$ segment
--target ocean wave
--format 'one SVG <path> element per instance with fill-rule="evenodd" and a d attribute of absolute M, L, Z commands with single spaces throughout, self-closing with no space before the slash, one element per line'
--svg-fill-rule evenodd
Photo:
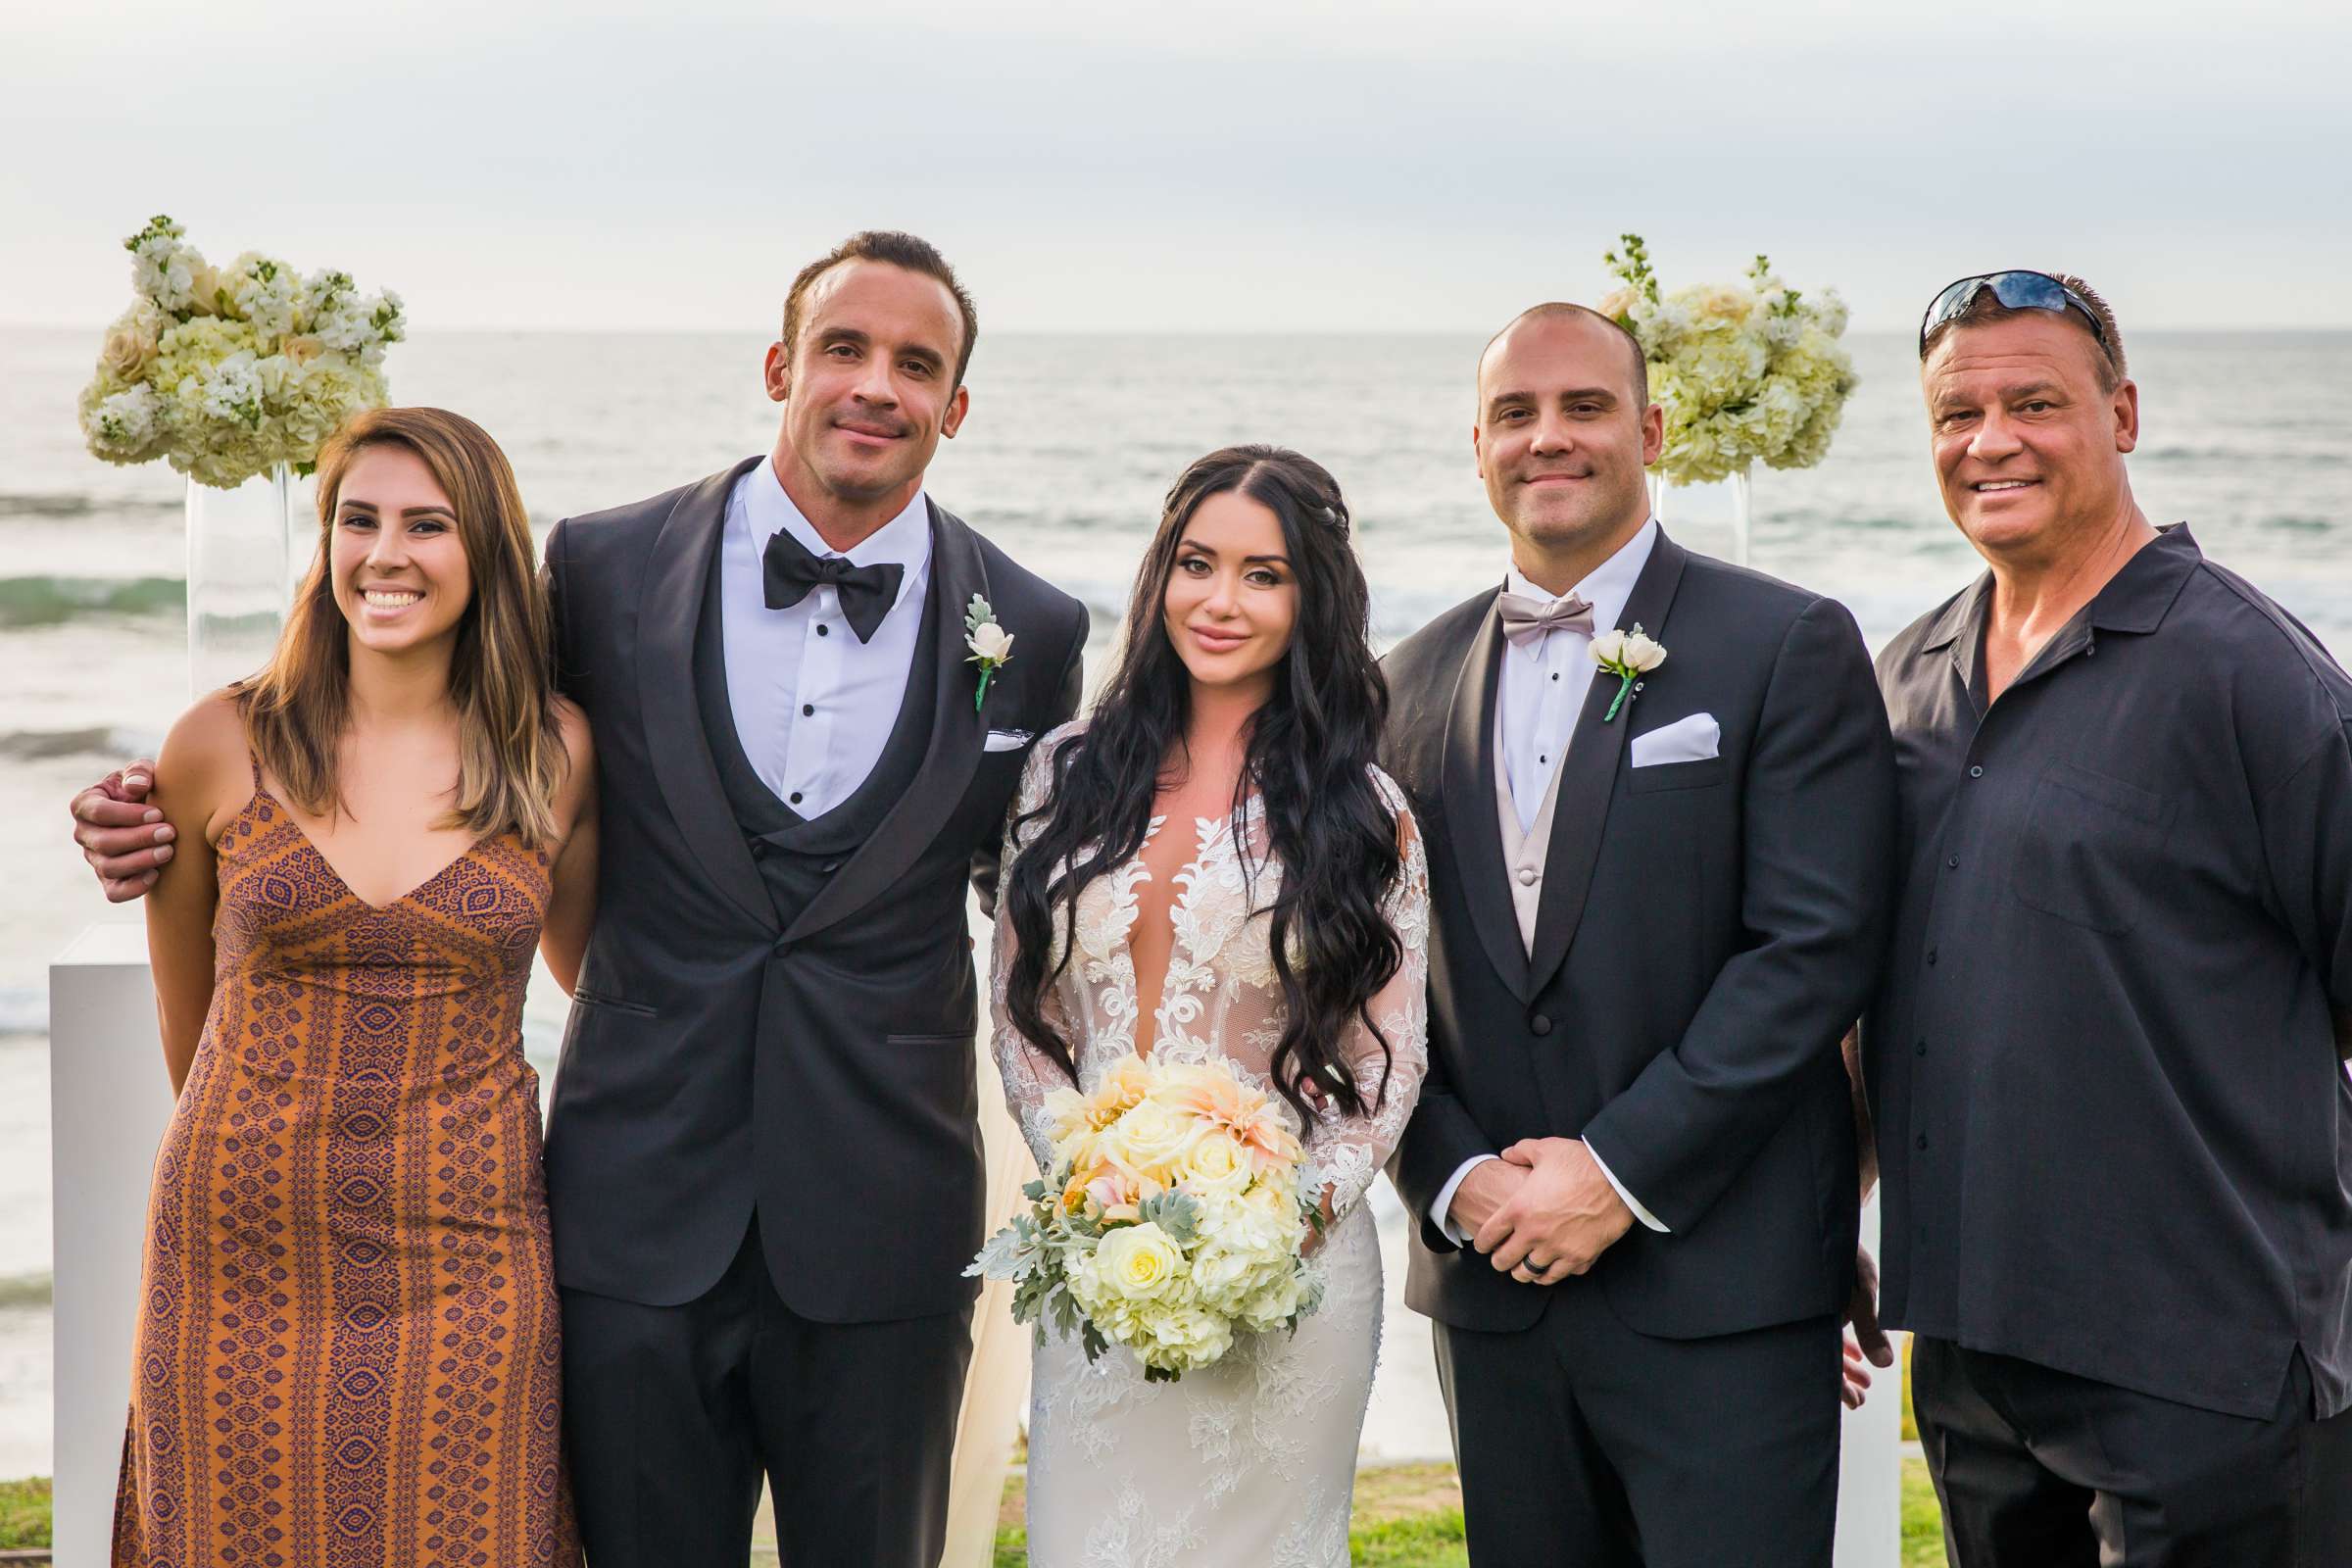
<path fill-rule="evenodd" d="M 71 517 L 108 514 L 154 514 L 177 512 L 185 505 L 181 499 L 100 497 L 76 492 L 55 493 L 0 493 L 0 517 L 17 516 L 45 517 Z"/>
<path fill-rule="evenodd" d="M 154 737 L 116 727 L 98 726 L 59 730 L 24 730 L 0 733 L 0 758 L 33 761 L 87 756 L 119 760 L 146 754 L 155 743 Z M 0 1033 L 6 1033 L 6 991 L 0 988 Z"/>
<path fill-rule="evenodd" d="M 0 987 L 0 1037 L 46 1036 L 49 1025 L 49 1000 L 45 987 Z"/>
<path fill-rule="evenodd" d="M 184 613 L 185 582 L 179 577 L 111 578 L 44 575 L 0 579 L 0 629 L 54 625 L 91 613 L 136 615 Z"/>
<path fill-rule="evenodd" d="M 52 1276 L 45 1274 L 27 1274 L 12 1276 L 0 1276 L 0 1310 L 47 1307 L 52 1304 L 53 1287 Z"/>

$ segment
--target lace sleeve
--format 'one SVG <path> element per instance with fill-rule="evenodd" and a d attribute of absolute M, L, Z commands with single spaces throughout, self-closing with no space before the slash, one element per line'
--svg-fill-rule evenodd
<path fill-rule="evenodd" d="M 1055 1089 L 1068 1087 L 1067 1076 L 1054 1059 L 1018 1031 L 1005 1002 L 1017 946 L 1009 915 L 1009 903 L 1000 892 L 995 914 L 991 970 L 992 1051 L 1002 1078 L 1007 1105 L 1043 1174 L 1051 1174 L 1052 1151 L 1049 1120 L 1043 1107 L 1046 1097 Z M 1005 828 L 1002 861 L 1006 884 L 1017 855 L 1042 829 L 1043 821 L 1019 822 L 1044 800 L 1052 756 L 1067 729 L 1047 736 L 1034 747 Z M 1058 993 L 1049 993 L 1044 1008 L 1069 1039 Z"/>
<path fill-rule="evenodd" d="M 1401 856 L 1398 875 L 1382 907 L 1402 948 L 1400 966 L 1369 1003 L 1369 1011 L 1388 1047 L 1388 1055 L 1360 1017 L 1351 1027 L 1344 1053 L 1367 1111 L 1354 1116 L 1328 1113 L 1313 1138 L 1308 1180 L 1328 1187 L 1334 1219 L 1342 1217 L 1364 1197 L 1376 1172 L 1387 1161 L 1414 1109 L 1427 1068 L 1428 997 L 1427 987 L 1430 906 L 1428 861 L 1421 836 L 1400 792 L 1384 774 L 1375 776 L 1396 814 Z"/>

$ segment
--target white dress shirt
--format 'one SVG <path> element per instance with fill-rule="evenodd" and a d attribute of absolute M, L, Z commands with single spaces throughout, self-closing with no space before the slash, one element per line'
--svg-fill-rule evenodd
<path fill-rule="evenodd" d="M 1527 645 L 1505 640 L 1498 693 L 1499 721 L 1503 738 L 1503 761 L 1523 832 L 1532 824 L 1572 735 L 1597 668 L 1589 655 L 1592 639 L 1575 631 L 1553 630 Z M 1564 597 L 1578 597 L 1592 605 L 1595 629 L 1614 629 L 1660 533 L 1654 518 Z M 1544 603 L 1555 597 L 1527 578 L 1514 564 L 1506 576 L 1505 590 Z"/>
<path fill-rule="evenodd" d="M 760 779 L 804 817 L 814 818 L 838 806 L 857 790 L 877 763 L 900 713 L 919 634 L 932 558 L 927 499 L 919 489 L 903 513 L 845 554 L 856 566 L 894 563 L 905 567 L 898 595 L 869 642 L 860 642 L 842 613 L 836 589 L 820 583 L 794 606 L 774 611 L 765 604 L 763 554 L 775 532 L 788 531 L 815 556 L 836 556 L 787 494 L 768 460 L 747 471 L 729 496 L 721 546 L 722 647 L 729 701 L 741 746 Z"/>
<path fill-rule="evenodd" d="M 1591 636 L 1557 628 L 1525 645 L 1505 640 L 1498 690 L 1498 727 L 1504 770 L 1523 833 L 1533 825 L 1581 714 L 1597 667 L 1591 658 Z M 1591 605 L 1596 630 L 1615 628 L 1661 531 L 1653 517 L 1628 542 L 1563 597 L 1580 597 Z M 1470 1170 L 1496 1154 L 1481 1153 L 1464 1160 L 1442 1189 L 1434 1204 L 1442 1232 L 1458 1246 L 1468 1246 L 1470 1238 L 1457 1227 L 1450 1212 L 1453 1198 Z M 1665 1232 L 1667 1228 L 1618 1181 L 1598 1152 L 1588 1146 L 1598 1168 L 1640 1222 L 1652 1231 Z M 1507 572 L 1505 589 L 1542 603 L 1556 597 L 1526 578 L 1515 565 Z"/>

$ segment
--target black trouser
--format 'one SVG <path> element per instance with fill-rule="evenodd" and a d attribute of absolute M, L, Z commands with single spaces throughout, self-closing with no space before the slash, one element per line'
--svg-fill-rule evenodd
<path fill-rule="evenodd" d="M 769 1279 L 755 1224 L 726 1275 L 705 1296 L 677 1307 L 648 1306 L 570 1290 L 563 1292 L 565 1427 L 579 1521 L 591 1568 L 744 1568 L 763 1473 L 770 1488 L 783 1568 L 934 1568 L 943 1549 L 951 1458 L 969 1348 L 970 1310 L 903 1321 L 831 1325 L 801 1317 L 783 1303 Z"/>
<path fill-rule="evenodd" d="M 1451 1420 L 1463 1494 L 1470 1560 L 1475 1568 L 1823 1568 L 1832 1560 L 1840 1431 L 1838 1324 L 1827 1317 L 1729 1336 L 1687 1341 L 1650 1338 L 1624 1325 L 1595 1282 L 1574 1278 L 1555 1286 L 1544 1316 L 1527 1332 L 1493 1334 L 1436 1326 L 1438 1369 Z"/>
<path fill-rule="evenodd" d="M 1947 1558 L 1957 1568 L 2337 1568 L 2352 1562 L 2352 1412 L 2315 1422 L 2311 1377 L 2299 1350 L 2290 1362 L 2276 1411 L 2266 1418 L 2244 1418 L 2196 1408 L 2016 1359 L 1921 1337 L 1913 1350 L 1913 1399 L 1923 1446 L 1943 1512 Z"/>

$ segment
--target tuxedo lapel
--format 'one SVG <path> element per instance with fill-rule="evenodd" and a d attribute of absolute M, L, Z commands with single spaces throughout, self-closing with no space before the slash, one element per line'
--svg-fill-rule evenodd
<path fill-rule="evenodd" d="M 1525 998 L 1545 985 L 1564 959 L 1581 922 L 1634 718 L 1634 694 L 1612 722 L 1602 721 L 1620 686 L 1617 677 L 1596 671 L 1561 767 Z M 1619 630 L 1640 624 L 1654 635 L 1663 633 L 1688 554 L 1661 532 L 1620 617 Z"/>
<path fill-rule="evenodd" d="M 1527 956 L 1508 891 L 1496 811 L 1495 760 L 1493 752 L 1502 640 L 1498 612 L 1491 605 L 1473 633 L 1463 658 L 1448 712 L 1441 773 L 1448 834 L 1454 846 L 1463 895 L 1482 944 L 1498 974 L 1523 1001 L 1532 995 Z"/>
<path fill-rule="evenodd" d="M 673 820 L 711 882 L 762 927 L 773 929 L 777 917 L 721 783 L 696 693 L 694 650 L 710 573 L 716 570 L 727 503 L 738 478 L 760 459 L 753 458 L 691 488 L 674 509 L 658 536 L 639 600 L 639 705 L 654 773 Z"/>
<path fill-rule="evenodd" d="M 930 612 L 936 619 L 936 673 L 928 747 L 913 783 L 785 932 L 786 941 L 800 941 L 857 911 L 882 893 L 911 866 L 955 810 L 975 772 L 986 738 L 982 712 L 974 700 L 977 676 L 966 666 L 965 612 L 972 596 L 989 597 L 985 568 L 977 541 L 964 523 L 930 503 L 933 581 Z M 1022 628 L 1007 626 L 1016 637 Z"/>

